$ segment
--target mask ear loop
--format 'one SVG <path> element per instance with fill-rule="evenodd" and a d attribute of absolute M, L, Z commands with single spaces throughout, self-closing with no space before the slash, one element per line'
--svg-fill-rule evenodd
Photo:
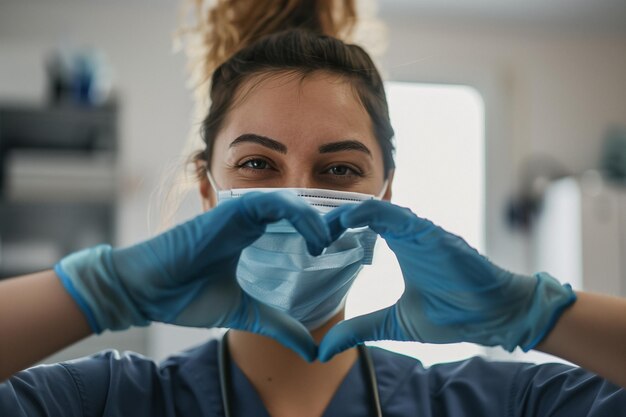
<path fill-rule="evenodd" d="M 389 180 L 388 178 L 384 181 L 381 192 L 374 197 L 374 199 L 379 200 L 381 200 L 384 196 L 387 190 L 389 184 Z"/>
<path fill-rule="evenodd" d="M 217 197 L 218 193 L 222 190 L 217 186 L 217 184 L 209 169 L 207 168 L 206 167 L 206 172 L 207 178 Z"/>

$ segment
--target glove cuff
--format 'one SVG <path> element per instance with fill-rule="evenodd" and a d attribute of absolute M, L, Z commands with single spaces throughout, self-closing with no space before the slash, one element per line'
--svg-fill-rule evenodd
<path fill-rule="evenodd" d="M 81 294 L 79 290 L 77 290 L 73 283 L 72 279 L 63 268 L 60 261 L 54 267 L 54 271 L 59 278 L 63 286 L 74 300 L 85 317 L 92 331 L 97 334 L 101 334 L 102 329 L 97 320 L 92 309 L 89 304 Z"/>
<path fill-rule="evenodd" d="M 523 351 L 526 352 L 536 347 L 551 331 L 565 310 L 573 304 L 577 298 L 573 290 L 569 284 L 562 284 L 556 279 L 547 273 L 543 272 L 538 272 L 534 276 L 537 280 L 530 311 L 528 312 L 527 321 L 528 324 L 527 331 L 519 344 Z"/>
<path fill-rule="evenodd" d="M 72 296 L 85 316 L 92 330 L 97 334 L 105 330 L 123 330 L 128 328 L 132 325 L 145 326 L 149 323 L 128 295 L 118 277 L 111 261 L 112 249 L 110 245 L 100 245 L 71 254 L 64 258 L 55 265 L 54 269 L 66 291 Z"/>

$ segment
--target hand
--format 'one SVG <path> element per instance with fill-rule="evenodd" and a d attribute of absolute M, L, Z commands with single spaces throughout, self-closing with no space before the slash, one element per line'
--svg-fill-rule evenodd
<path fill-rule="evenodd" d="M 241 252 L 264 233 L 266 224 L 286 219 L 302 234 L 312 255 L 318 255 L 330 242 L 327 226 L 320 215 L 304 201 L 289 193 L 249 193 L 237 199 L 227 201 L 207 212 L 152 239 L 127 248 L 116 249 L 103 245 L 73 254 L 60 261 L 55 268 L 65 287 L 82 309 L 94 331 L 98 333 L 106 329 L 121 330 L 133 325 L 141 326 L 153 321 L 196 327 L 229 327 L 258 333 L 274 338 L 310 361 L 316 357 L 317 347 L 305 327 L 284 313 L 256 301 L 240 289 L 236 279 L 236 268 Z"/>
<path fill-rule="evenodd" d="M 398 260 L 405 283 L 405 291 L 394 306 L 339 323 L 326 334 L 319 347 L 319 360 L 326 361 L 339 352 L 368 340 L 386 340 L 415 341 L 431 343 L 471 342 L 490 346 L 499 345 L 510 351 L 520 345 L 525 351 L 533 348 L 550 330 L 564 309 L 575 301 L 575 296 L 569 285 L 563 286 L 547 274 L 541 273 L 531 277 L 514 274 L 496 266 L 461 239 L 426 220 L 418 217 L 408 209 L 399 207 L 387 202 L 372 200 L 359 205 L 343 206 L 325 215 L 333 237 L 338 236 L 347 228 L 368 226 L 384 238 Z"/>

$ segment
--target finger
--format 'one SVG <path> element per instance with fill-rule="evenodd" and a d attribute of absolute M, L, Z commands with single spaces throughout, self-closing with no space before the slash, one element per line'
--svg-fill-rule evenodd
<path fill-rule="evenodd" d="M 246 310 L 248 319 L 243 322 L 238 322 L 233 328 L 248 331 L 270 337 L 295 352 L 308 362 L 314 361 L 317 357 L 317 345 L 307 329 L 302 324 L 285 313 L 279 310 L 266 305 L 246 295 L 242 299 L 242 306 L 245 312 Z"/>
<path fill-rule="evenodd" d="M 340 217 L 345 212 L 353 209 L 357 204 L 347 204 L 336 208 L 327 213 L 323 217 L 329 230 L 330 236 L 331 241 L 334 241 L 340 237 L 344 232 L 348 228 L 342 225 Z"/>
<path fill-rule="evenodd" d="M 331 328 L 327 334 L 323 338 L 319 347 L 318 358 L 321 362 L 325 362 L 331 359 L 335 355 L 345 350 L 367 341 L 382 340 L 399 340 L 404 341 L 409 340 L 401 329 L 397 317 L 395 310 L 395 305 L 391 307 L 341 322 Z"/>
<path fill-rule="evenodd" d="M 254 221 L 264 224 L 272 223 L 284 219 L 288 220 L 303 237 L 307 243 L 310 252 L 314 255 L 319 255 L 325 247 L 331 243 L 330 235 L 328 227 L 320 214 L 310 205 L 303 199 L 290 192 L 284 191 L 278 191 L 269 193 L 255 193 L 247 194 L 241 198 L 246 200 L 242 202 L 248 214 L 252 217 Z"/>
<path fill-rule="evenodd" d="M 341 214 L 340 219 L 342 226 L 349 228 L 354 228 L 368 226 L 377 233 L 384 237 L 384 235 L 402 235 L 408 232 L 414 235 L 430 230 L 435 226 L 428 220 L 419 218 L 410 209 L 394 205 L 386 201 L 372 200 L 368 200 Z"/>

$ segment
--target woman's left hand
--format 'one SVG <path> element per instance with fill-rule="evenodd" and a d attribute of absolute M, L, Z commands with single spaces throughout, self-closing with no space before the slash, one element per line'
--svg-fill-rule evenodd
<path fill-rule="evenodd" d="M 434 343 L 471 342 L 491 346 L 499 345 L 510 351 L 519 346 L 526 350 L 533 348 L 550 330 L 564 309 L 575 301 L 576 297 L 569 285 L 563 286 L 548 274 L 539 273 L 532 277 L 515 274 L 496 266 L 460 238 L 417 216 L 409 210 L 383 201 L 372 200 L 360 204 L 341 207 L 325 215 L 333 236 L 339 236 L 345 229 L 368 226 L 384 238 L 398 259 L 405 283 L 405 291 L 394 306 L 339 323 L 326 334 L 319 347 L 319 359 L 324 362 L 343 350 L 370 340 L 395 340 Z"/>

